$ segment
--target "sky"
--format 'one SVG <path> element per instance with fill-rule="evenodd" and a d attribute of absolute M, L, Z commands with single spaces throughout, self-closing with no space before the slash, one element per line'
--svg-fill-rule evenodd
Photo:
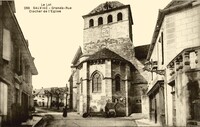
<path fill-rule="evenodd" d="M 82 16 L 87 14 L 96 7 L 100 4 L 105 2 L 109 0 L 15 0 L 16 13 L 15 14 L 21 28 L 25 37 L 29 43 L 29 48 L 32 55 L 35 59 L 34 61 L 39 74 L 33 77 L 33 88 L 35 89 L 50 87 L 62 87 L 67 85 L 71 72 L 71 62 L 79 46 L 81 46 L 83 41 L 83 20 Z M 172 0 L 117 0 L 125 5 L 130 4 L 131 8 L 134 25 L 133 26 L 133 42 L 134 46 L 137 46 L 146 44 L 150 44 L 156 22 L 158 14 L 158 10 L 163 8 Z M 33 13 L 28 11 L 27 7 L 33 8 L 34 7 L 42 7 L 42 5 L 50 7 L 59 7 L 61 6 L 68 7 L 68 9 L 63 9 L 61 13 Z"/>

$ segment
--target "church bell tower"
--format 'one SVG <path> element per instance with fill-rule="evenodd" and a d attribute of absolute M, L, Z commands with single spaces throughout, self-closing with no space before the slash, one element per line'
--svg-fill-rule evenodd
<path fill-rule="evenodd" d="M 132 41 L 132 29 L 133 21 L 131 12 L 130 5 L 125 5 L 119 2 L 115 1 L 111 1 L 109 2 L 103 3 L 98 6 L 94 9 L 88 14 L 83 16 L 84 21 L 83 40 L 83 47 L 84 47 L 91 43 L 101 43 L 102 40 L 109 39 L 128 38 Z M 86 50 L 88 49 L 83 49 Z"/>

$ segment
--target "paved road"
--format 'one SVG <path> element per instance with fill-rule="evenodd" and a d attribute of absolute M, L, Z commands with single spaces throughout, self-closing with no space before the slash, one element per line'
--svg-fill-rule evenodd
<path fill-rule="evenodd" d="M 70 113 L 68 113 L 68 116 L 66 118 L 62 117 L 62 113 L 58 113 L 50 114 L 55 118 L 45 127 L 120 127 L 118 126 L 125 127 L 136 126 L 136 122 L 128 117 L 114 118 L 104 118 L 96 117 L 84 118 L 80 117 L 77 113 L 73 112 Z"/>

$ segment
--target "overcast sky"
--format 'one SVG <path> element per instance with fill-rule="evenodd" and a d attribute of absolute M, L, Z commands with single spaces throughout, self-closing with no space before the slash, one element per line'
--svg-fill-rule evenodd
<path fill-rule="evenodd" d="M 70 65 L 71 67 L 71 62 L 79 46 L 82 45 L 83 35 L 83 20 L 82 16 L 88 13 L 100 4 L 106 2 L 106 0 L 15 0 L 16 11 L 16 15 L 17 19 L 26 39 L 28 39 L 29 43 L 29 47 L 33 57 L 35 57 L 35 64 L 39 73 L 37 76 L 33 76 L 33 88 L 65 86 L 68 81 L 71 72 Z M 120 0 L 118 1 L 124 4 L 130 4 L 134 23 L 133 28 L 133 42 L 134 46 L 150 44 L 158 13 L 158 9 L 162 9 L 172 0 Z M 62 10 L 62 13 L 31 13 L 23 8 L 26 7 L 41 6 L 41 4 L 50 4 L 53 6 L 62 6 L 73 7 L 70 9 Z"/>

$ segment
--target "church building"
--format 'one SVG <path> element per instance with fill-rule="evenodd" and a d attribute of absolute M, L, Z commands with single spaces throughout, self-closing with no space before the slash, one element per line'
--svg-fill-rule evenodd
<path fill-rule="evenodd" d="M 142 102 L 141 97 L 143 92 L 147 85 L 147 81 L 143 69 L 143 65 L 147 54 L 148 48 L 143 48 L 149 45 L 138 47 L 142 50 L 136 50 L 142 53 L 136 53 L 133 44 L 133 38 L 132 31 L 133 19 L 130 5 L 125 5 L 119 2 L 115 1 L 109 1 L 101 4 L 94 9 L 88 14 L 83 16 L 84 21 L 83 36 L 83 47 L 79 47 L 72 61 L 72 73 L 69 79 L 70 93 L 70 108 L 77 111 L 80 114 L 90 111 L 95 112 L 100 112 L 105 111 L 105 106 L 108 101 L 112 101 L 114 103 L 120 102 L 125 116 L 127 116 L 133 113 L 142 113 Z"/>

